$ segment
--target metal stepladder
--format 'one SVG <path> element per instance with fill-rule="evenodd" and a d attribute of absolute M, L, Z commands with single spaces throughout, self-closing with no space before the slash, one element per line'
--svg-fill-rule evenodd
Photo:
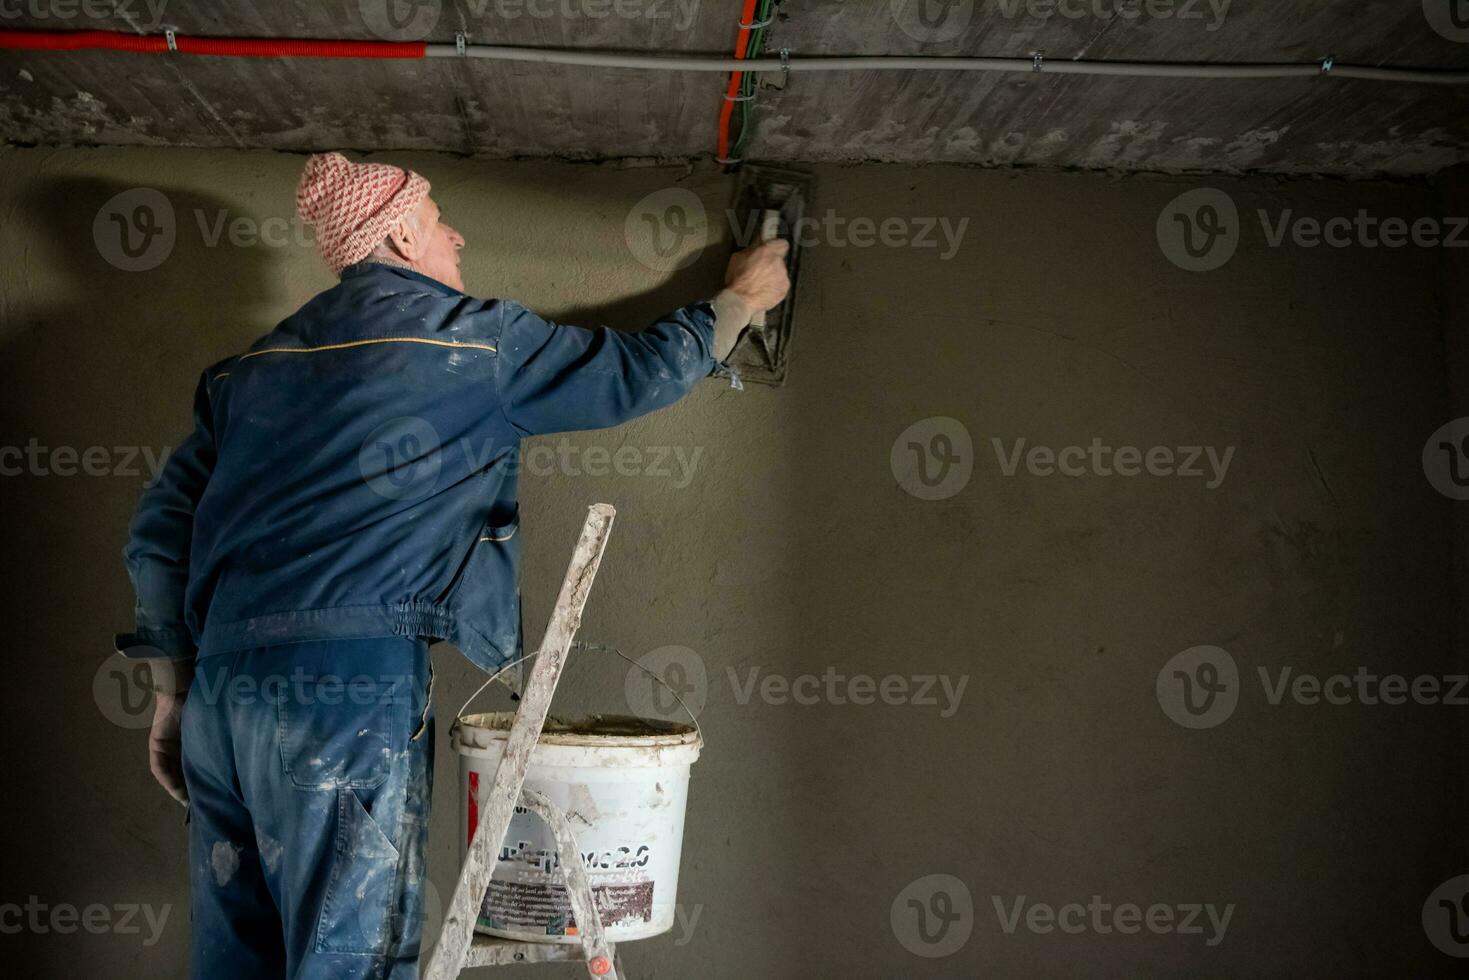
<path fill-rule="evenodd" d="M 583 859 L 571 827 L 559 808 L 545 796 L 523 787 L 531 755 L 540 735 L 607 543 L 616 510 L 609 504 L 592 504 L 522 695 L 492 787 L 480 813 L 478 823 L 445 916 L 440 936 L 428 958 L 423 980 L 455 980 L 464 968 L 525 963 L 583 961 L 592 978 L 618 980 L 624 976 L 615 947 L 607 941 Z M 552 830 L 579 936 L 580 945 L 510 941 L 477 934 L 474 927 L 516 805 L 537 814 Z"/>

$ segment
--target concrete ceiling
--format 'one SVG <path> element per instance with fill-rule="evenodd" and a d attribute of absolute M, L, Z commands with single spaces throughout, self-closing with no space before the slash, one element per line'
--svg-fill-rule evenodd
<path fill-rule="evenodd" d="M 436 149 L 498 157 L 691 157 L 711 153 L 725 76 L 461 61 L 379 61 L 242 59 L 93 52 L 0 52 L 0 136 L 13 143 L 188 145 L 290 149 Z M 792 161 L 888 161 L 1047 166 L 1115 170 L 1307 172 L 1349 175 L 1430 173 L 1469 159 L 1469 86 L 1403 85 L 1330 78 L 1206 81 L 1012 74 L 871 72 L 796 75 L 784 88 L 763 87 L 749 159 Z M 1457 29 L 1450 13 L 1469 20 L 1469 0 L 1059 0 L 947 0 L 786 0 L 766 40 L 767 53 L 787 46 L 795 54 L 977 55 L 1125 60 L 1318 61 L 1329 53 L 1343 63 L 1469 69 L 1469 27 Z M 331 0 L 173 7 L 168 0 L 0 0 L 0 29 L 100 29 L 223 36 L 376 39 L 388 34 L 387 3 L 409 24 L 403 34 L 451 43 L 457 30 L 481 42 L 727 55 L 733 48 L 740 0 Z M 1136 17 L 1108 16 L 1119 9 L 1142 12 Z"/>

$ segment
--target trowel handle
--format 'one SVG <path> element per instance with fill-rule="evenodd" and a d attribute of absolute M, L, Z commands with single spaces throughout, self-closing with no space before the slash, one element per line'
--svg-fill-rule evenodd
<path fill-rule="evenodd" d="M 778 238 L 780 215 L 780 211 L 767 209 L 762 212 L 762 216 L 759 242 L 763 243 Z M 755 312 L 751 319 L 751 327 L 764 328 L 766 324 L 766 311 Z"/>

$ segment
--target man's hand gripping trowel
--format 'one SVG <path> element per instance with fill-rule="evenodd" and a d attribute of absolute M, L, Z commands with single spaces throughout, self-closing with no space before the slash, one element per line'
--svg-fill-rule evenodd
<path fill-rule="evenodd" d="M 774 308 L 757 314 L 730 356 L 729 362 L 744 380 L 778 385 L 784 382 L 788 365 L 804 213 L 810 200 L 814 181 L 810 175 L 794 171 L 745 164 L 740 170 L 734 205 L 741 246 L 783 237 L 791 244 L 785 260 L 791 286 L 786 298 Z"/>

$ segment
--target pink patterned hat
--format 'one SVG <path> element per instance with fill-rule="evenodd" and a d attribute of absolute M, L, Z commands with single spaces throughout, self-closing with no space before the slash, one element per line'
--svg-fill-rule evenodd
<path fill-rule="evenodd" d="M 324 260 L 336 272 L 367 257 L 397 223 L 412 212 L 429 193 L 431 184 L 418 173 L 387 164 L 353 163 L 339 152 L 312 155 L 307 161 L 296 195 L 297 211 L 302 220 L 313 226 L 317 246 Z"/>

